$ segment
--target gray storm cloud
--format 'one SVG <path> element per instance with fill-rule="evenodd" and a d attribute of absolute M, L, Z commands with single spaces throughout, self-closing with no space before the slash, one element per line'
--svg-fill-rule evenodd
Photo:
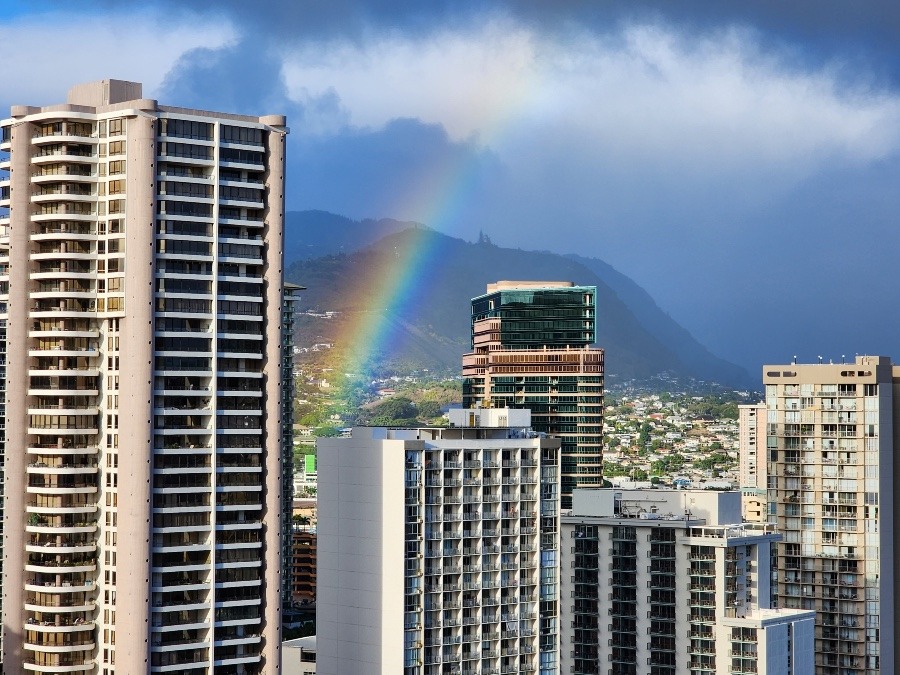
<path fill-rule="evenodd" d="M 750 368 L 813 344 L 815 352 L 899 352 L 900 319 L 879 309 L 898 302 L 889 252 L 897 249 L 900 106 L 900 23 L 895 5 L 881 1 L 853 7 L 837 2 L 674 3 L 518 2 L 257 2 L 197 0 L 191 3 L 105 3 L 115 26 L 134 13 L 133 25 L 176 26 L 163 37 L 163 55 L 134 28 L 134 66 L 162 99 L 184 105 L 253 113 L 286 112 L 290 119 L 289 207 L 325 209 L 351 216 L 426 220 L 451 234 L 472 238 L 482 229 L 500 244 L 596 255 L 632 276 L 713 350 Z M 29 86 L 48 90 L 51 102 L 70 81 L 98 77 L 83 58 L 69 63 L 62 85 L 54 80 L 65 51 L 51 52 L 46 64 L 32 63 Z M 98 55 L 122 40 L 84 22 Z M 28 19 L 16 19 L 15 40 L 29 40 Z M 453 196 L 452 219 L 433 206 Z M 47 3 L 54 13 L 73 21 L 63 3 Z M 98 76 L 130 77 L 119 71 Z"/>

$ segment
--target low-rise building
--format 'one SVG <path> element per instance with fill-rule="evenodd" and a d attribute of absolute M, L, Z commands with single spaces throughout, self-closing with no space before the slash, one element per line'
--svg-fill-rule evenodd
<path fill-rule="evenodd" d="M 561 520 L 561 673 L 580 675 L 592 674 L 705 675 L 715 673 L 755 673 L 773 675 L 813 675 L 814 611 L 773 609 L 772 545 L 780 539 L 771 525 L 741 523 L 741 493 L 691 490 L 649 490 L 585 489 L 574 492 L 573 511 Z"/>
<path fill-rule="evenodd" d="M 308 636 L 282 642 L 282 672 L 286 675 L 314 675 L 316 671 L 316 636 Z"/>

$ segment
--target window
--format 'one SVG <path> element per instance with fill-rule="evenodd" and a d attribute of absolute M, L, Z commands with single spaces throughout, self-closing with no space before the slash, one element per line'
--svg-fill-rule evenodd
<path fill-rule="evenodd" d="M 116 160 L 109 162 L 109 169 L 108 171 L 109 175 L 112 175 L 125 173 L 125 168 L 126 164 L 125 160 Z"/>
<path fill-rule="evenodd" d="M 202 140 L 212 140 L 212 124 L 196 121 L 177 119 L 161 119 L 161 134 L 166 136 Z"/>
<path fill-rule="evenodd" d="M 178 143 L 168 142 L 159 144 L 158 154 L 166 156 L 180 157 L 196 159 L 211 159 L 211 148 L 207 146 L 184 143 Z"/>
<path fill-rule="evenodd" d="M 162 194 L 177 196 L 182 196 L 202 198 L 212 198 L 212 186 L 207 184 L 201 184 L 166 181 L 162 183 Z"/>
<path fill-rule="evenodd" d="M 109 154 L 112 155 L 120 154 L 124 154 L 125 150 L 125 141 L 114 141 L 109 143 Z"/>
<path fill-rule="evenodd" d="M 234 162 L 246 164 L 264 165 L 264 153 L 248 150 L 229 148 L 223 148 L 220 153 L 220 157 L 223 162 Z"/>
<path fill-rule="evenodd" d="M 125 122 L 124 118 L 117 118 L 115 119 L 109 120 L 109 136 L 123 135 L 125 127 Z"/>
<path fill-rule="evenodd" d="M 222 125 L 221 130 L 221 141 L 252 145 L 262 145 L 262 130 L 257 128 L 240 127 L 228 125 Z"/>

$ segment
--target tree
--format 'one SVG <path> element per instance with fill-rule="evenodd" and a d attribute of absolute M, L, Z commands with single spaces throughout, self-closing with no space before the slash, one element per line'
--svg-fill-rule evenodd
<path fill-rule="evenodd" d="M 423 401 L 418 404 L 418 416 L 423 419 L 431 419 L 441 415 L 441 405 L 436 401 L 427 400 L 429 401 Z"/>
<path fill-rule="evenodd" d="M 611 462 L 604 462 L 603 469 L 603 474 L 610 477 L 628 475 L 628 469 L 619 464 Z"/>
<path fill-rule="evenodd" d="M 639 445 L 644 446 L 649 442 L 650 438 L 651 425 L 645 421 L 640 428 L 639 440 L 638 438 Z"/>
<path fill-rule="evenodd" d="M 412 400 L 404 396 L 399 396 L 388 399 L 377 404 L 372 408 L 371 412 L 372 418 L 381 418 L 389 420 L 404 420 L 415 419 L 418 414 L 418 410 Z"/>

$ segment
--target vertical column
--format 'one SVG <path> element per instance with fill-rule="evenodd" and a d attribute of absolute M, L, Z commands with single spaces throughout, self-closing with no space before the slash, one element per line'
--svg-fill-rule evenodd
<path fill-rule="evenodd" d="M 120 534 L 117 565 L 117 597 L 122 599 L 116 621 L 117 643 L 125 648 L 117 650 L 117 671 L 136 674 L 149 672 L 150 571 L 150 544 L 152 436 L 154 281 L 154 248 L 156 145 L 156 121 L 144 116 L 129 119 L 127 129 L 127 199 L 125 225 L 125 264 L 126 270 L 125 317 L 121 319 L 120 419 L 119 478 L 119 493 L 123 498 L 118 507 L 118 530 Z"/>
<path fill-rule="evenodd" d="M 13 124 L 10 151 L 10 250 L 7 346 L 7 379 L 15 386 L 6 388 L 7 440 L 5 465 L 4 510 L 6 519 L 3 536 L 3 626 L 3 663 L 10 673 L 21 670 L 23 654 L 24 548 L 27 448 L 27 401 L 22 389 L 28 384 L 27 349 L 29 302 L 29 240 L 31 227 L 30 218 L 30 163 L 32 124 L 24 122 Z"/>
<path fill-rule="evenodd" d="M 282 452 L 280 447 L 282 438 L 281 384 L 281 333 L 283 277 L 284 180 L 286 131 L 275 130 L 268 132 L 267 145 L 268 149 L 266 181 L 265 237 L 265 357 L 264 361 L 265 383 L 265 445 L 264 449 L 265 475 L 264 491 L 265 507 L 263 514 L 265 533 L 265 581 L 263 607 L 266 639 L 262 649 L 264 671 L 271 675 L 280 674 L 282 561 L 280 540 L 284 515 L 281 511 Z M 279 115 L 259 119 L 264 123 L 284 129 L 285 119 Z"/>

